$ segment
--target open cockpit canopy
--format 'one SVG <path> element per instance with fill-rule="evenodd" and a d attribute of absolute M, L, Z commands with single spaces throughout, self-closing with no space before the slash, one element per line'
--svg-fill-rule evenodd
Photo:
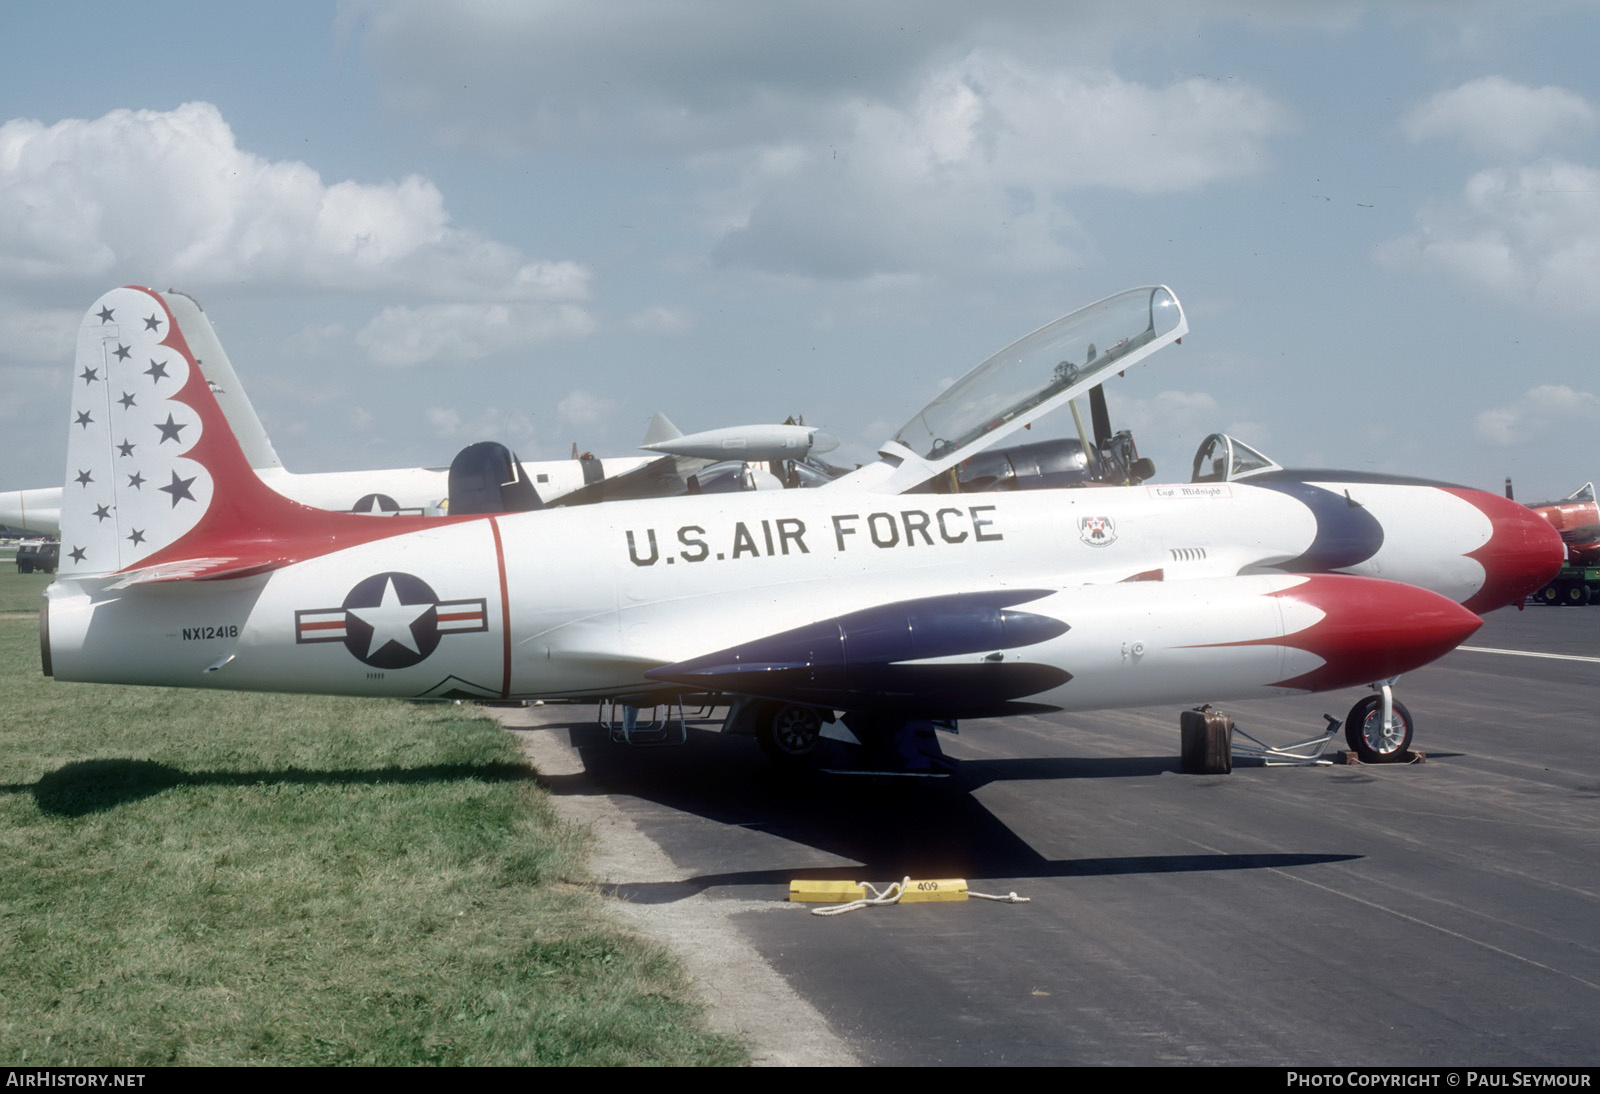
<path fill-rule="evenodd" d="M 1119 293 L 1064 316 L 1009 345 L 951 384 L 879 449 L 888 467 L 875 488 L 892 492 L 907 489 L 947 469 L 1058 408 L 1098 384 L 1179 339 L 1187 332 L 1187 323 L 1177 298 L 1165 286 L 1148 286 Z"/>

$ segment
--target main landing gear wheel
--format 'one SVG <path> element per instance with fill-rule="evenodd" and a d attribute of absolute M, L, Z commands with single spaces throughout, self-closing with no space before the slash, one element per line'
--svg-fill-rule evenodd
<path fill-rule="evenodd" d="M 818 710 L 792 703 L 774 707 L 770 716 L 761 720 L 757 730 L 758 743 L 770 759 L 781 766 L 792 768 L 808 766 L 821 738 L 822 720 Z"/>
<path fill-rule="evenodd" d="M 1390 729 L 1386 732 L 1383 725 L 1382 700 L 1381 695 L 1370 695 L 1359 700 L 1351 709 L 1345 721 L 1346 741 L 1363 764 L 1398 763 L 1407 755 L 1413 731 L 1414 723 L 1408 710 L 1398 700 L 1392 703 L 1393 718 Z"/>

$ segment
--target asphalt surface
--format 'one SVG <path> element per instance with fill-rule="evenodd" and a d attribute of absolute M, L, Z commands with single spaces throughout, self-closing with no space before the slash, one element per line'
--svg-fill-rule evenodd
<path fill-rule="evenodd" d="M 1397 693 L 1413 713 L 1423 763 L 1403 766 L 1239 767 L 1228 777 L 1179 774 L 1176 708 L 969 722 L 944 748 L 963 763 L 952 779 L 892 782 L 777 774 L 749 738 L 721 737 L 709 721 L 682 748 L 632 749 L 607 743 L 587 708 L 545 707 L 548 728 L 570 733 L 588 773 L 549 780 L 556 793 L 609 794 L 679 868 L 675 877 L 639 877 L 616 888 L 630 902 L 668 902 L 696 893 L 779 902 L 795 876 L 885 882 L 903 877 L 966 877 L 976 890 L 1027 895 L 1025 905 L 973 901 L 873 909 L 825 920 L 788 905 L 781 914 L 739 914 L 738 928 L 869 1064 L 979 1064 L 1550 1065 L 1600 1062 L 1600 607 L 1496 612 L 1465 648 L 1402 681 Z M 1275 744 L 1319 733 L 1324 711 L 1341 718 L 1362 691 L 1228 706 L 1241 727 Z M 1560 660 L 1479 650 L 1564 654 Z"/>

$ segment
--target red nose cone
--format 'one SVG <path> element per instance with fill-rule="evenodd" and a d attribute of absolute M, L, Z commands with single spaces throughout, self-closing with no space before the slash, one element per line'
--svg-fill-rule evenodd
<path fill-rule="evenodd" d="M 1309 604 L 1324 612 L 1322 620 L 1283 639 L 1281 643 L 1317 654 L 1325 663 L 1311 672 L 1278 682 L 1275 686 L 1317 691 L 1374 683 L 1426 665 L 1456 647 L 1482 625 L 1482 620 L 1468 609 L 1443 596 L 1422 588 L 1375 579 L 1338 575 L 1312 575 L 1303 583 L 1275 595 Z"/>
<path fill-rule="evenodd" d="M 1549 582 L 1561 567 L 1565 553 L 1560 535 L 1548 521 L 1530 509 L 1500 496 L 1476 490 L 1452 489 L 1452 493 L 1478 508 L 1491 522 L 1492 530 L 1489 541 L 1467 555 L 1485 567 L 1485 582 L 1481 589 L 1464 603 L 1464 607 L 1480 614 L 1499 607 L 1517 604 Z"/>

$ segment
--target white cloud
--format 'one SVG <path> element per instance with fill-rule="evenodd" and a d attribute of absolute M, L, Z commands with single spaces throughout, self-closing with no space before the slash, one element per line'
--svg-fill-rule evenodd
<path fill-rule="evenodd" d="M 1147 46 L 1156 27 L 1160 41 L 1186 41 L 1206 23 L 1244 21 L 1251 26 L 1347 30 L 1360 16 L 1343 4 L 1290 5 L 1249 0 L 1197 5 L 1187 0 L 1150 0 L 1118 5 L 1080 1 L 975 5 L 966 0 L 877 0 L 869 5 L 780 0 L 745 6 L 714 0 L 612 0 L 605 4 L 550 0 L 535 3 L 465 0 L 444 7 L 429 0 L 345 0 L 338 18 L 346 34 L 357 39 L 390 104 L 405 117 L 430 121 L 446 140 L 504 154 L 562 145 L 676 157 L 793 138 L 810 143 L 838 132 L 836 107 L 850 101 L 898 101 L 928 70 L 981 43 L 1059 67 L 1103 64 L 1127 39 Z"/>
<path fill-rule="evenodd" d="M 55 413 L 62 398 L 58 390 L 62 385 L 63 371 L 59 365 L 49 366 L 44 365 L 28 366 L 0 364 L 0 389 L 8 392 L 8 397 L 0 401 L 0 421 L 35 421 L 42 415 Z M 15 435 L 8 439 L 8 454 L 14 457 L 21 454 L 17 449 L 17 441 Z"/>
<path fill-rule="evenodd" d="M 326 185 L 314 169 L 295 161 L 270 161 L 241 149 L 216 106 L 193 101 L 172 111 L 118 110 L 93 120 L 65 120 L 52 125 L 20 118 L 0 125 L 0 282 L 24 283 L 46 279 L 125 279 L 188 286 L 245 281 L 260 289 L 282 287 L 397 292 L 426 299 L 482 299 L 511 302 L 583 300 L 588 292 L 588 271 L 575 263 L 530 261 L 513 248 L 452 226 L 438 187 L 420 176 L 373 184 L 344 181 Z"/>
<path fill-rule="evenodd" d="M 1510 405 L 1483 410 L 1474 420 L 1474 432 L 1479 439 L 1498 446 L 1507 447 L 1551 439 L 1551 435 L 1578 426 L 1591 436 L 1596 428 L 1600 428 L 1600 396 L 1561 385 L 1542 385 L 1530 389 Z"/>
<path fill-rule="evenodd" d="M 1470 178 L 1458 200 L 1432 203 L 1418 212 L 1418 231 L 1380 246 L 1378 259 L 1392 264 L 1439 270 L 1516 304 L 1591 315 L 1600 305 L 1600 170 L 1553 159 L 1516 168 L 1484 170 Z"/>
<path fill-rule="evenodd" d="M 1151 441 L 1203 427 L 1209 433 L 1219 427 L 1213 424 L 1220 420 L 1220 409 L 1216 399 L 1208 393 L 1167 390 L 1148 398 L 1143 398 L 1119 394 L 1114 397 L 1113 415 L 1115 428 L 1132 430 L 1136 439 L 1148 437 Z M 1240 437 L 1248 443 L 1252 443 L 1249 437 Z"/>
<path fill-rule="evenodd" d="M 929 74 L 907 107 L 875 99 L 854 104 L 848 112 L 850 129 L 836 141 L 762 148 L 745 153 L 740 185 L 725 193 L 712 219 L 728 227 L 714 255 L 728 265 L 821 278 L 853 279 L 960 264 L 1028 271 L 1058 269 L 1082 248 L 1079 228 L 1061 200 L 1070 191 L 1096 186 L 1150 194 L 1178 191 L 1253 172 L 1264 165 L 1267 140 L 1289 126 L 1287 113 L 1267 96 L 1248 86 L 1193 79 L 1157 88 L 1108 74 L 1032 65 L 1010 55 L 981 50 Z M 702 164 L 723 168 L 727 157 Z"/>
<path fill-rule="evenodd" d="M 1401 120 L 1402 131 L 1413 141 L 1435 138 L 1454 138 L 1481 155 L 1523 157 L 1550 146 L 1580 141 L 1594 130 L 1597 110 L 1581 96 L 1553 85 L 1533 89 L 1498 76 L 1487 76 L 1439 93 L 1408 111 Z"/>
<path fill-rule="evenodd" d="M 522 459 L 533 458 L 538 449 L 538 434 L 533 419 L 522 410 L 487 406 L 470 419 L 454 408 L 432 407 L 425 412 L 424 419 L 429 429 L 436 437 L 450 442 L 458 448 L 471 444 L 487 441 L 502 443 Z"/>
<path fill-rule="evenodd" d="M 633 314 L 626 319 L 627 328 L 646 334 L 671 336 L 686 333 L 693 328 L 695 320 L 693 313 L 686 309 L 663 306 L 654 306 Z"/>
<path fill-rule="evenodd" d="M 445 141 L 504 154 L 573 149 L 600 157 L 658 157 L 689 162 L 705 192 L 703 227 L 714 236 L 713 259 L 726 267 L 782 276 L 899 284 L 955 267 L 1028 274 L 1061 269 L 1087 256 L 1085 234 L 1062 196 L 1088 186 L 1167 194 L 1260 170 L 1270 138 L 1290 127 L 1287 112 L 1267 94 L 1239 79 L 1188 78 L 1163 85 L 1126 80 L 1105 69 L 1124 36 L 1145 40 L 1156 25 L 1168 39 L 1212 18 L 1326 26 L 1328 15 L 1253 3 L 1204 10 L 1173 0 L 1128 6 L 1079 3 L 976 6 L 951 0 L 889 0 L 864 6 L 791 0 L 743 6 L 693 0 L 671 5 L 631 0 L 603 4 L 464 2 L 445 9 L 419 0 L 352 1 L 341 18 L 358 39 L 392 104 L 407 117 L 430 122 Z"/>
<path fill-rule="evenodd" d="M 435 361 L 461 363 L 555 339 L 579 337 L 593 332 L 595 325 L 590 313 L 573 304 L 439 304 L 414 307 L 396 306 L 384 309 L 356 335 L 356 343 L 374 364 L 396 367 L 409 367 Z"/>
<path fill-rule="evenodd" d="M 564 426 L 571 428 L 581 428 L 593 426 L 603 421 L 613 411 L 613 403 L 609 400 L 584 390 L 574 390 L 562 399 L 556 406 L 557 419 Z"/>
<path fill-rule="evenodd" d="M 444 438 L 451 438 L 456 436 L 460 430 L 462 419 L 460 413 L 451 408 L 431 407 L 425 413 L 425 419 L 435 435 Z"/>
<path fill-rule="evenodd" d="M 4 345 L 6 357 L 11 359 L 42 362 L 58 362 L 72 356 L 81 312 L 65 309 L 22 309 L 0 302 L 0 345 Z"/>
<path fill-rule="evenodd" d="M 303 326 L 288 338 L 285 344 L 287 350 L 297 358 L 308 357 L 313 358 L 326 357 L 339 352 L 346 352 L 351 333 L 342 323 L 326 323 Z"/>

